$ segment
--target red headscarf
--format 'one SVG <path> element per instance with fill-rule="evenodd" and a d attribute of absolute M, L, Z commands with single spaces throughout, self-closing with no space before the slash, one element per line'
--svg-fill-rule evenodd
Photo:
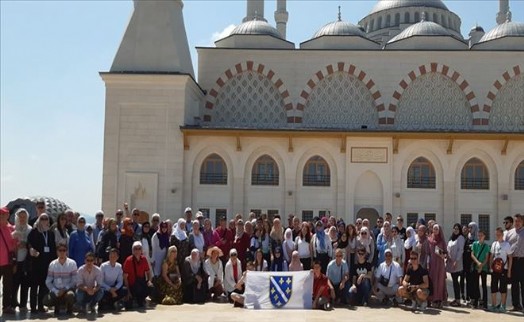
<path fill-rule="evenodd" d="M 128 236 L 132 237 L 134 234 L 133 226 L 132 225 L 133 223 L 131 218 L 125 218 L 123 222 L 122 234 Z"/>

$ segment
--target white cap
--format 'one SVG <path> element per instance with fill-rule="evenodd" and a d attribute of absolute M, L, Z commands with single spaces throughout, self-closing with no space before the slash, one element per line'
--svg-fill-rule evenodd
<path fill-rule="evenodd" d="M 392 254 L 392 250 L 388 248 L 389 249 L 386 249 L 384 253 L 386 253 L 384 254 L 388 253 Z"/>
<path fill-rule="evenodd" d="M 135 241 L 132 245 L 132 249 L 134 249 L 136 247 L 142 247 L 142 243 L 139 241 Z"/>
<path fill-rule="evenodd" d="M 186 207 L 184 213 L 191 212 L 192 212 L 192 209 L 190 207 Z"/>

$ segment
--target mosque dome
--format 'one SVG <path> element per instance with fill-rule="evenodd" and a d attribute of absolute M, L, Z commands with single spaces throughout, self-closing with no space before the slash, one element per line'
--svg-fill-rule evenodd
<path fill-rule="evenodd" d="M 380 0 L 373 8 L 370 13 L 370 15 L 376 13 L 386 10 L 409 7 L 422 7 L 435 8 L 444 10 L 448 10 L 447 6 L 440 0 Z"/>
<path fill-rule="evenodd" d="M 508 21 L 499 25 L 494 28 L 488 32 L 480 39 L 479 43 L 481 43 L 503 38 L 508 37 L 524 37 L 524 23 L 512 22 L 513 21 Z"/>
<path fill-rule="evenodd" d="M 325 25 L 316 32 L 312 38 L 317 38 L 323 36 L 355 36 L 366 37 L 366 35 L 359 26 L 352 24 L 348 22 L 338 20 Z"/>
<path fill-rule="evenodd" d="M 388 43 L 392 43 L 398 41 L 412 37 L 419 36 L 452 36 L 452 34 L 445 28 L 438 24 L 434 22 L 428 21 L 422 21 L 408 27 L 399 34 L 391 39 Z"/>
<path fill-rule="evenodd" d="M 281 39 L 282 37 L 276 28 L 271 25 L 265 21 L 261 20 L 251 20 L 243 23 L 239 25 L 231 32 L 230 36 L 233 35 L 267 35 L 275 37 Z"/>

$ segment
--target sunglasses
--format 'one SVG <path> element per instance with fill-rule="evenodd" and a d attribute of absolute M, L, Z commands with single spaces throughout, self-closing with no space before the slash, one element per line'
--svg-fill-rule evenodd
<path fill-rule="evenodd" d="M 37 209 L 43 209 L 46 207 L 44 206 L 37 206 Z"/>
<path fill-rule="evenodd" d="M 46 218 L 42 218 L 39 220 L 43 221 L 47 221 L 50 219 Z"/>
<path fill-rule="evenodd" d="M 367 235 L 367 233 L 366 232 L 362 232 L 361 235 Z"/>
<path fill-rule="evenodd" d="M 341 255 L 336 255 L 337 259 L 338 258 L 344 257 Z"/>
<path fill-rule="evenodd" d="M 78 224 L 86 224 L 86 222 L 84 221 L 79 221 Z"/>
<path fill-rule="evenodd" d="M 137 213 L 134 214 L 132 215 L 136 217 L 139 216 L 139 214 L 135 214 Z"/>
<path fill-rule="evenodd" d="M 133 248 L 133 250 L 142 250 L 142 248 L 140 247 L 137 247 Z"/>
<path fill-rule="evenodd" d="M 94 262 L 94 260 L 92 259 L 87 259 L 86 262 Z"/>
<path fill-rule="evenodd" d="M 366 253 L 362 252 L 358 252 L 358 255 L 364 256 Z"/>
<path fill-rule="evenodd" d="M 231 257 L 235 257 L 238 255 L 235 253 L 230 254 Z"/>
<path fill-rule="evenodd" d="M 504 221 L 503 224 L 506 225 L 510 223 L 511 222 Z"/>
<path fill-rule="evenodd" d="M 385 257 L 392 257 L 392 255 L 390 254 L 386 254 Z"/>
<path fill-rule="evenodd" d="M 410 257 L 410 260 L 418 260 L 418 257 Z"/>

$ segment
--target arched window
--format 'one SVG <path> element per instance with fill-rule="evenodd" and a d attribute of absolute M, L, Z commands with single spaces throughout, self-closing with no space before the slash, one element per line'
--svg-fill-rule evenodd
<path fill-rule="evenodd" d="M 375 29 L 375 21 L 373 18 L 370 23 L 369 30 L 371 32 L 375 30 L 374 27 Z"/>
<path fill-rule="evenodd" d="M 438 16 L 435 12 L 433 15 L 433 21 L 436 23 L 438 23 Z"/>
<path fill-rule="evenodd" d="M 314 156 L 308 160 L 304 168 L 303 175 L 303 186 L 330 186 L 330 170 L 328 165 L 326 161 L 322 157 L 318 156 Z"/>
<path fill-rule="evenodd" d="M 223 159 L 219 155 L 215 154 L 211 154 L 206 158 L 202 164 L 200 172 L 200 184 L 226 185 L 227 185 L 227 167 Z"/>
<path fill-rule="evenodd" d="M 412 162 L 408 170 L 407 185 L 408 188 L 436 189 L 435 171 L 433 166 L 430 161 L 423 157 L 419 157 Z"/>
<path fill-rule="evenodd" d="M 395 16 L 395 26 L 399 26 L 400 24 L 400 13 L 396 13 Z"/>
<path fill-rule="evenodd" d="M 472 158 L 465 164 L 462 170 L 461 177 L 461 189 L 489 190 L 489 174 L 488 170 L 486 166 L 482 161 L 477 158 Z"/>
<path fill-rule="evenodd" d="M 408 12 L 406 12 L 404 18 L 404 23 L 410 23 L 410 13 Z"/>
<path fill-rule="evenodd" d="M 391 26 L 391 15 L 388 14 L 386 17 L 386 25 L 384 26 L 389 27 Z"/>
<path fill-rule="evenodd" d="M 447 27 L 446 20 L 444 14 L 442 14 L 441 17 L 441 24 L 443 27 Z"/>
<path fill-rule="evenodd" d="M 517 167 L 515 174 L 515 190 L 524 190 L 524 161 L 522 161 Z"/>
<path fill-rule="evenodd" d="M 252 185 L 260 185 L 279 186 L 279 171 L 278 166 L 273 158 L 268 155 L 263 155 L 257 159 L 253 166 L 252 171 Z"/>
<path fill-rule="evenodd" d="M 415 21 L 413 22 L 417 23 L 420 22 L 420 14 L 419 12 L 415 12 L 415 16 L 414 17 Z"/>
<path fill-rule="evenodd" d="M 382 16 L 380 16 L 377 21 L 377 28 L 376 28 L 377 30 L 382 29 L 382 20 L 383 22 Z"/>

